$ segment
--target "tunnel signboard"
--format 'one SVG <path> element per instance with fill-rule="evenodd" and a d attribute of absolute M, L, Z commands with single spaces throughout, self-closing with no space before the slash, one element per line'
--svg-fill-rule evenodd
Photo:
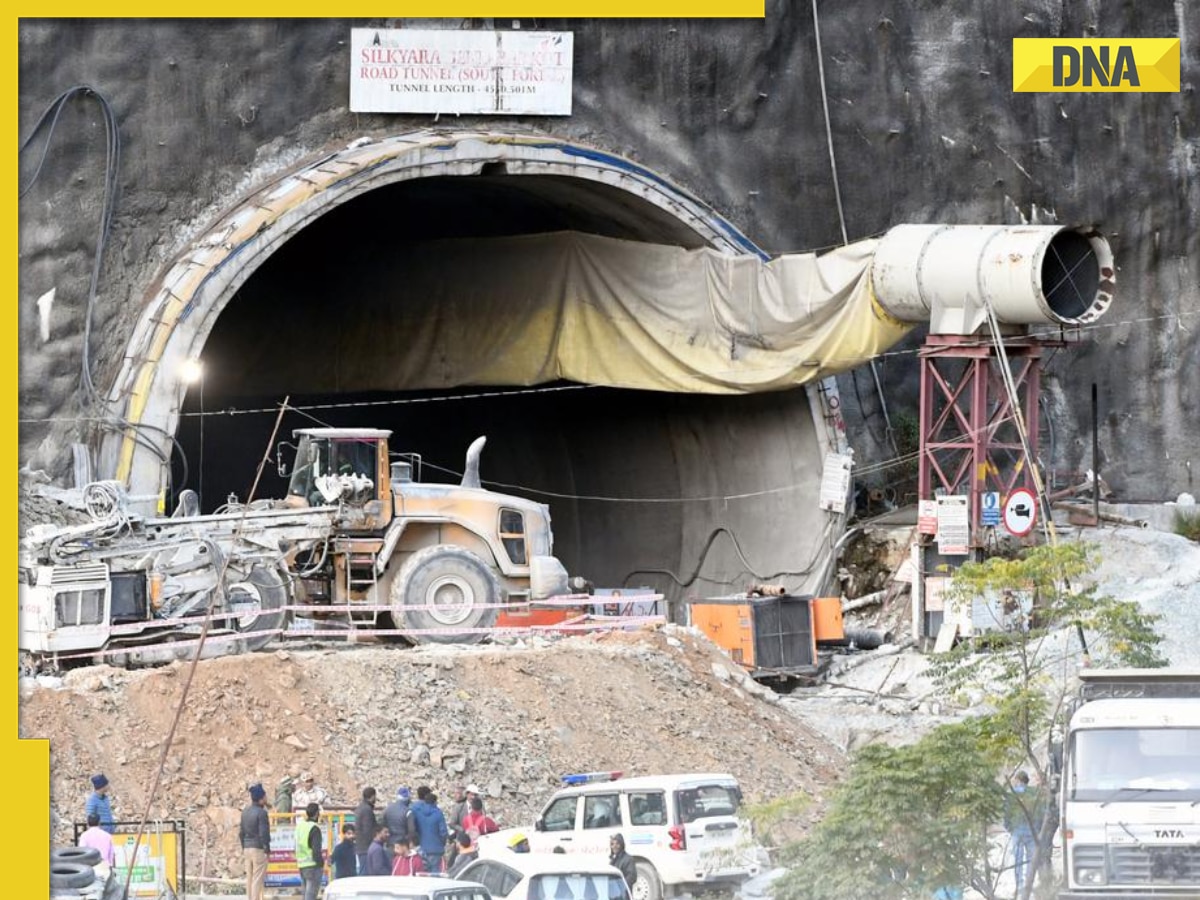
<path fill-rule="evenodd" d="M 569 32 L 526 31 L 480 31 L 412 29 L 351 29 L 350 108 L 352 112 L 535 115 L 571 115 L 573 69 L 573 34 Z"/>

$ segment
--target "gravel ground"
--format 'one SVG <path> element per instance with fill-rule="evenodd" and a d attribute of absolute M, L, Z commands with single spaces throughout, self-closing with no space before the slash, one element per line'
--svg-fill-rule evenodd
<path fill-rule="evenodd" d="M 1165 639 L 1160 649 L 1175 667 L 1200 668 L 1200 545 L 1176 534 L 1147 529 L 1120 526 L 1081 530 L 1071 536 L 1070 540 L 1082 540 L 1098 545 L 1099 564 L 1093 576 L 1102 593 L 1121 599 L 1137 601 L 1145 611 L 1162 616 L 1156 628 Z"/>

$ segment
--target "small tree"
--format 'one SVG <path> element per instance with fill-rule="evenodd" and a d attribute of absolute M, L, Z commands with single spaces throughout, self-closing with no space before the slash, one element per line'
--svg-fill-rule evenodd
<path fill-rule="evenodd" d="M 1158 617 L 1142 612 L 1137 603 L 1098 595 L 1095 586 L 1080 584 L 1095 562 L 1093 545 L 1074 543 L 1055 546 L 1044 545 L 1027 550 L 1014 560 L 995 556 L 983 562 L 965 564 L 956 571 L 947 597 L 968 604 L 976 597 L 1032 596 L 1032 610 L 1029 617 L 1012 619 L 1014 628 L 984 637 L 985 645 L 967 640 L 936 659 L 931 670 L 941 688 L 981 698 L 995 727 L 992 739 L 996 750 L 1003 753 L 1009 763 L 1029 767 L 1045 780 L 1049 729 L 1059 718 L 1074 681 L 1074 669 L 1094 663 L 1154 668 L 1168 664 L 1156 650 L 1161 638 L 1152 628 Z M 1072 627 L 1080 640 L 1071 641 Z"/>
<path fill-rule="evenodd" d="M 1055 788 L 1050 762 L 1053 730 L 1061 721 L 1077 668 L 1094 663 L 1151 668 L 1168 664 L 1156 650 L 1161 639 L 1152 626 L 1158 617 L 1142 612 L 1137 603 L 1098 594 L 1095 586 L 1082 583 L 1095 564 L 1095 545 L 1075 543 L 1034 547 L 1013 560 L 995 556 L 983 562 L 965 564 L 956 571 L 947 597 L 969 604 L 975 597 L 1032 597 L 1029 617 L 1015 617 L 1015 628 L 987 638 L 991 653 L 982 653 L 978 644 L 966 640 L 936 661 L 932 672 L 941 687 L 976 697 L 986 713 L 981 723 L 990 751 L 1008 774 L 1022 768 L 1035 773 L 1040 786 Z M 1017 805 L 1018 814 L 1026 816 L 1038 837 L 1031 867 L 1035 873 L 1043 869 L 1057 822 L 1055 810 L 1042 801 Z M 1030 896 L 1034 879 L 1028 880 L 1023 897 Z M 1072 627 L 1079 638 L 1071 641 Z"/>
<path fill-rule="evenodd" d="M 994 777 L 995 760 L 989 757 L 974 720 L 939 727 L 915 744 L 896 748 L 880 745 L 867 746 L 857 756 L 846 780 L 835 790 L 828 812 L 806 839 L 788 849 L 783 858 L 791 869 L 775 885 L 775 900 L 874 900 L 878 898 L 929 898 L 942 886 L 968 884 L 980 886 L 988 897 L 987 854 L 987 825 L 1000 815 L 1004 793 Z"/>
<path fill-rule="evenodd" d="M 1022 767 L 1036 774 L 1039 785 L 1053 785 L 1050 763 L 1051 730 L 1061 718 L 1077 665 L 1087 664 L 1082 642 L 1068 635 L 1086 635 L 1098 661 L 1126 666 L 1153 667 L 1167 664 L 1156 650 L 1161 639 L 1152 628 L 1156 617 L 1143 613 L 1135 603 L 1098 595 L 1094 587 L 1080 587 L 1093 564 L 1092 548 L 1082 543 L 1030 549 L 1016 559 L 994 558 L 957 569 L 948 598 L 970 603 L 975 597 L 1032 598 L 1032 613 L 1011 618 L 1015 628 L 987 636 L 986 643 L 963 642 L 936 660 L 931 671 L 941 687 L 963 699 L 972 716 L 964 722 L 939 727 L 921 741 L 906 748 L 866 747 L 859 755 L 819 825 L 786 855 L 797 866 L 778 883 L 777 900 L 821 900 L 825 898 L 930 897 L 941 886 L 970 886 L 986 897 L 995 897 L 996 874 L 989 862 L 988 830 L 998 822 L 1008 794 L 1001 778 Z M 1027 816 L 1038 837 L 1031 867 L 1036 873 L 1043 865 L 1057 821 L 1041 794 L 1039 802 L 1017 803 L 1017 814 Z"/>

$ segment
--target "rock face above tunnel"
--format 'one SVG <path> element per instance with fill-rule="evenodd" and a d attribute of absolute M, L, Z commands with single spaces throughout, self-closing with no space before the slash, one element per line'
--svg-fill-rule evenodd
<path fill-rule="evenodd" d="M 1083 346 L 1059 352 L 1049 367 L 1047 406 L 1055 424 L 1051 465 L 1065 472 L 1086 468 L 1089 386 L 1100 384 L 1104 477 L 1125 497 L 1159 497 L 1194 488 L 1196 411 L 1200 402 L 1200 249 L 1200 124 L 1192 90 L 1199 74 L 1200 23 L 1167 0 L 1131 5 L 1109 0 L 1078 8 L 1043 2 L 1020 8 L 994 0 L 980 0 L 954 11 L 917 4 L 829 9 L 820 20 L 832 128 L 847 232 L 853 240 L 902 222 L 980 222 L 1057 221 L 1096 225 L 1110 238 L 1120 269 L 1115 307 Z M 223 210 L 282 169 L 366 134 L 380 136 L 429 127 L 431 118 L 351 114 L 348 109 L 349 29 L 360 24 L 416 25 L 405 21 L 23 21 L 19 24 L 20 132 L 24 139 L 58 92 L 74 84 L 90 84 L 110 103 L 122 147 L 111 231 L 96 301 L 88 313 L 88 282 L 104 193 L 106 128 L 95 94 L 67 103 L 37 180 L 20 206 L 21 413 L 28 420 L 72 413 L 79 384 L 85 320 L 91 315 L 91 377 L 103 392 L 111 382 L 139 311 L 164 267 Z M 811 8 L 774 0 L 763 21 L 523 21 L 520 26 L 575 32 L 574 107 L 568 119 L 458 119 L 454 125 L 553 134 L 633 158 L 692 191 L 770 252 L 836 245 L 841 235 L 829 166 Z M 1182 94 L 1032 95 L 1011 93 L 1011 38 L 1085 34 L 1174 35 L 1183 30 Z M 65 474 L 73 427 L 26 424 L 21 433 L 22 458 Z M 914 407 L 911 355 L 888 359 L 883 374 L 893 408 Z M 421 27 L 512 27 L 510 20 L 421 22 Z M 22 156 L 22 185 L 32 179 L 42 149 L 37 141 Z M 55 287 L 55 301 L 42 306 L 48 340 L 35 302 Z"/>

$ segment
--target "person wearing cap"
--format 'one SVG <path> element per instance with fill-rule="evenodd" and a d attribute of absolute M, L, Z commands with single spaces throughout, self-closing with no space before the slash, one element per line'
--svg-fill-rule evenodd
<path fill-rule="evenodd" d="M 276 812 L 281 813 L 291 813 L 293 810 L 293 793 L 295 789 L 295 779 L 290 775 L 285 775 L 280 781 L 276 788 L 275 799 L 273 805 Z"/>
<path fill-rule="evenodd" d="M 508 844 L 510 850 L 516 853 L 530 853 L 530 844 L 528 839 L 522 832 L 517 832 L 512 835 Z"/>
<path fill-rule="evenodd" d="M 388 827 L 390 835 L 393 840 L 400 837 L 415 838 L 415 826 L 411 809 L 411 791 L 405 786 L 401 786 L 397 791 L 396 798 L 384 809 L 383 820 Z"/>
<path fill-rule="evenodd" d="M 449 826 L 454 832 L 461 828 L 462 822 L 466 815 L 470 811 L 469 798 L 467 794 L 468 788 L 462 785 L 458 785 L 454 788 L 449 816 L 445 817 Z"/>
<path fill-rule="evenodd" d="M 267 858 L 270 851 L 270 825 L 267 810 L 266 792 L 261 783 L 256 783 L 249 788 L 250 804 L 242 811 L 239 832 L 239 842 L 242 848 L 246 867 L 247 900 L 263 900 L 267 865 Z"/>
<path fill-rule="evenodd" d="M 103 773 L 92 776 L 91 781 L 93 789 L 86 802 L 85 809 L 85 820 L 94 814 L 98 817 L 99 827 L 110 834 L 114 832 L 114 818 L 109 791 L 109 781 Z"/>
<path fill-rule="evenodd" d="M 304 772 L 299 779 L 299 787 L 294 790 L 292 797 L 294 808 L 298 810 L 304 810 L 311 803 L 316 803 L 322 808 L 327 805 L 328 797 L 328 792 L 315 783 L 315 778 L 311 772 Z"/>

